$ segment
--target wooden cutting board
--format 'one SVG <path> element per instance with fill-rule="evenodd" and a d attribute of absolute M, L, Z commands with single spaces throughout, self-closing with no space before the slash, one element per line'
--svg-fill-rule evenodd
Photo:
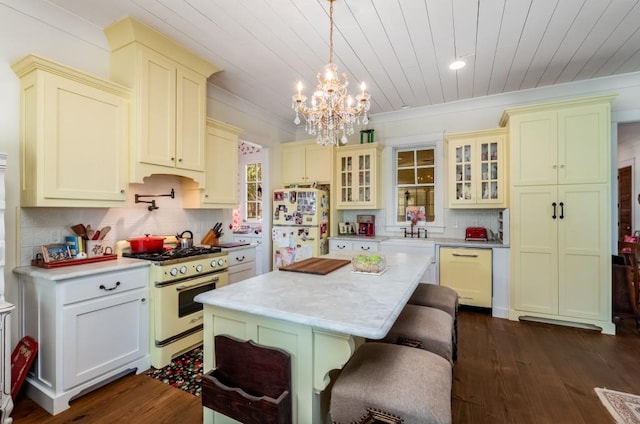
<path fill-rule="evenodd" d="M 325 275 L 350 263 L 350 260 L 323 258 L 310 258 L 282 267 L 280 267 L 279 270 L 321 275 Z"/>

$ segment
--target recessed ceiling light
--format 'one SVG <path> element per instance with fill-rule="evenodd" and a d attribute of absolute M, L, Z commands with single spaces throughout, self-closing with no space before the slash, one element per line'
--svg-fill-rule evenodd
<path fill-rule="evenodd" d="M 453 70 L 457 70 L 462 68 L 466 66 L 466 62 L 465 62 L 462 60 L 456 60 L 449 65 L 449 69 Z"/>

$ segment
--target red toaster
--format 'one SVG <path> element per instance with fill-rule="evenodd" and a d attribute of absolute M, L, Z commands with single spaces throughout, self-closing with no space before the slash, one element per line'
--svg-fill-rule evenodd
<path fill-rule="evenodd" d="M 465 233 L 465 240 L 477 240 L 486 241 L 488 240 L 487 233 L 487 229 L 482 227 L 467 227 Z"/>

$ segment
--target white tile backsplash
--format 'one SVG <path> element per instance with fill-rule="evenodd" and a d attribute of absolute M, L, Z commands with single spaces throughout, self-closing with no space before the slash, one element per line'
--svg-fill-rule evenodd
<path fill-rule="evenodd" d="M 50 236 L 52 232 L 58 232 L 61 241 L 65 235 L 74 235 L 71 226 L 79 223 L 91 225 L 92 229 L 98 229 L 108 225 L 112 227 L 105 239 L 107 245 L 113 246 L 116 241 L 146 234 L 170 235 L 189 230 L 193 232 L 195 242 L 199 243 L 210 228 L 217 222 L 223 222 L 224 241 L 232 241 L 231 231 L 227 228 L 231 221 L 231 210 L 216 210 L 182 209 L 182 195 L 179 178 L 168 176 L 153 176 L 145 180 L 145 184 L 129 184 L 129 207 L 115 208 L 21 208 L 19 215 L 19 250 L 21 254 L 19 261 L 19 265 L 28 265 L 40 250 L 41 245 L 51 243 Z M 175 199 L 156 197 L 159 210 L 149 211 L 146 204 L 134 204 L 134 194 L 161 194 L 169 191 L 175 189 Z"/>

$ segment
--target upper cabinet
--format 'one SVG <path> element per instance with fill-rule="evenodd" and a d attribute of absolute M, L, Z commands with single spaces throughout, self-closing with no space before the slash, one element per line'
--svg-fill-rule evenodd
<path fill-rule="evenodd" d="M 238 137 L 242 130 L 223 122 L 207 118 L 207 134 L 205 154 L 206 170 L 206 184 L 204 188 L 200 188 L 193 184 L 183 185 L 184 197 L 184 206 L 188 208 L 236 208 L 238 204 Z"/>
<path fill-rule="evenodd" d="M 450 208 L 508 208 L 507 190 L 506 188 L 508 172 L 507 157 L 507 137 L 505 128 L 462 133 L 450 134 L 446 136 L 448 144 L 448 199 Z"/>
<path fill-rule="evenodd" d="M 511 138 L 519 142 L 512 145 L 511 157 L 516 165 L 511 170 L 511 185 L 518 186 L 560 184 L 581 184 L 606 183 L 609 179 L 609 144 L 601 142 L 608 139 L 610 108 L 610 102 L 606 99 L 596 98 L 592 100 L 573 101 L 562 104 L 526 106 L 508 109 L 502 118 L 501 125 L 509 125 Z"/>
<path fill-rule="evenodd" d="M 307 141 L 286 143 L 281 146 L 282 156 L 282 181 L 284 185 L 293 184 L 311 184 L 315 182 L 324 183 L 330 183 L 332 174 L 333 154 L 334 148 L 329 146 L 321 146 L 314 141 Z"/>
<path fill-rule="evenodd" d="M 126 204 L 127 172 L 127 153 L 129 129 L 129 89 L 105 80 L 100 79 L 34 55 L 30 55 L 11 66 L 21 81 L 21 184 L 20 188 L 21 206 L 70 207 L 117 207 Z"/>
<path fill-rule="evenodd" d="M 381 194 L 380 173 L 381 154 L 383 146 L 378 143 L 370 143 L 357 145 L 349 145 L 336 148 L 336 172 L 335 177 L 336 209 L 378 209 L 382 207 L 382 198 Z"/>
<path fill-rule="evenodd" d="M 105 29 L 111 50 L 110 75 L 112 80 L 132 88 L 132 130 L 130 182 L 142 183 L 144 177 L 153 174 L 168 174 L 189 177 L 204 187 L 205 182 L 206 101 L 207 97 L 207 78 L 219 69 L 148 26 L 128 17 Z"/>

